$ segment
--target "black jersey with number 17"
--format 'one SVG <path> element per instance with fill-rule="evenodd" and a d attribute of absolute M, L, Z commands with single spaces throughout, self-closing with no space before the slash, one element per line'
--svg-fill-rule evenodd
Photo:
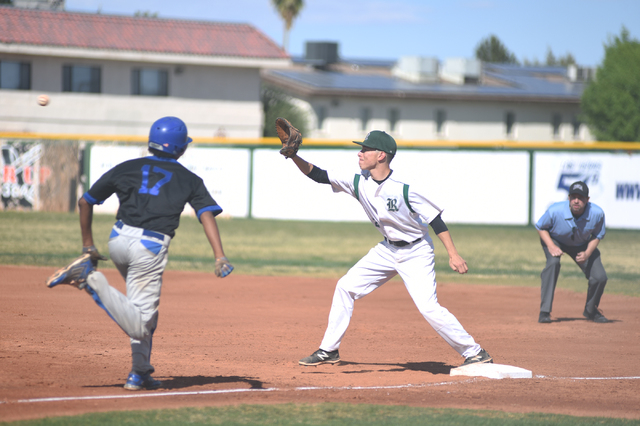
<path fill-rule="evenodd" d="M 120 203 L 116 218 L 128 225 L 163 233 L 173 237 L 179 224 L 180 216 L 187 202 L 191 205 L 199 217 L 204 211 L 211 211 L 215 216 L 222 212 L 221 208 L 210 195 L 201 178 L 190 171 L 174 159 L 162 158 L 155 156 L 150 156 L 124 162 L 112 168 L 97 180 L 83 197 L 91 204 L 101 204 L 110 196 L 115 193 Z"/>

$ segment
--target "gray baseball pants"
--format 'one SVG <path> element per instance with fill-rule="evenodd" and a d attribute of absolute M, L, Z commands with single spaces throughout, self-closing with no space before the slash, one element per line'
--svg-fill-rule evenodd
<path fill-rule="evenodd" d="M 162 276 L 168 260 L 168 248 L 171 240 L 169 236 L 125 225 L 120 222 L 114 226 L 109 242 L 110 257 L 126 282 L 126 296 L 109 284 L 105 276 L 100 272 L 96 271 L 90 274 L 87 280 L 89 292 L 99 306 L 103 308 L 130 338 L 132 354 L 132 372 L 142 375 L 152 373 L 154 369 L 150 362 L 153 334 L 156 328 L 158 319 L 158 309 L 162 283 Z"/>
<path fill-rule="evenodd" d="M 576 263 L 581 269 L 588 281 L 588 288 L 585 307 L 585 311 L 590 314 L 595 313 L 599 306 L 607 281 L 607 276 L 601 261 L 600 251 L 596 248 L 588 260 L 582 264 Z M 552 256 L 545 244 L 541 241 L 541 245 L 546 257 L 546 264 L 541 274 L 541 299 L 540 312 L 545 312 L 550 313 L 552 309 L 554 294 L 561 266 L 560 262 L 561 257 Z M 585 251 L 587 244 L 573 247 L 561 244 L 555 240 L 553 240 L 558 247 L 575 261 L 578 253 Z"/>

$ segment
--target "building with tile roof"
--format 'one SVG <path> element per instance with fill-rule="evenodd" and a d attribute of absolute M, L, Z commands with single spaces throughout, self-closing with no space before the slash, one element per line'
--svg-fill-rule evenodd
<path fill-rule="evenodd" d="M 286 52 L 259 30 L 248 24 L 225 23 L 64 12 L 57 10 L 26 9 L 2 6 L 0 13 L 0 132 L 115 135 L 144 135 L 153 121 L 161 116 L 174 115 L 184 119 L 194 137 L 209 137 L 256 138 L 262 135 L 263 117 L 260 95 L 260 69 L 287 67 L 291 61 Z M 39 106 L 35 100 L 44 93 L 51 100 L 46 107 Z"/>

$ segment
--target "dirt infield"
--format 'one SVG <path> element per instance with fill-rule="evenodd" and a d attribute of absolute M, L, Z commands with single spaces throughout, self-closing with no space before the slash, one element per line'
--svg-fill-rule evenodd
<path fill-rule="evenodd" d="M 284 277 L 252 277 L 233 274 L 221 281 L 212 274 L 166 271 L 152 361 L 163 387 L 155 392 L 129 392 L 122 388 L 131 364 L 127 337 L 85 292 L 65 286 L 48 290 L 43 282 L 55 269 L 0 266 L 0 421 L 56 416 L 101 411 L 262 403 L 343 402 L 500 410 L 514 412 L 541 412 L 588 416 L 640 418 L 640 299 L 604 294 L 601 308 L 612 323 L 599 325 L 583 319 L 584 295 L 558 289 L 551 324 L 537 324 L 539 289 L 533 288 L 439 284 L 438 298 L 498 362 L 532 370 L 534 379 L 498 379 L 449 377 L 450 369 L 463 361 L 423 320 L 400 281 L 392 281 L 356 304 L 353 320 L 340 349 L 342 364 L 303 368 L 296 361 L 314 351 L 322 338 L 335 282 L 331 280 Z M 121 290 L 125 286 L 115 270 L 105 270 L 106 277 Z"/>

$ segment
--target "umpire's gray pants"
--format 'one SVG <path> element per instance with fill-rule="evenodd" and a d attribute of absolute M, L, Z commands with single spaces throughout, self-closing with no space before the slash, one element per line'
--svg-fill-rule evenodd
<path fill-rule="evenodd" d="M 146 236 L 143 229 L 120 224 L 114 227 L 109 242 L 110 257 L 126 281 L 126 296 L 110 285 L 103 274 L 97 271 L 89 275 L 87 282 L 94 299 L 122 329 L 130 338 L 132 353 L 132 372 L 143 375 L 155 371 L 150 362 L 152 345 L 152 337 L 157 325 L 159 304 L 162 282 L 162 277 L 168 258 L 168 249 L 171 237 L 153 232 L 154 236 Z"/>
<path fill-rule="evenodd" d="M 576 263 L 581 269 L 588 280 L 588 288 L 585 309 L 589 314 L 593 314 L 598 309 L 607 281 L 607 276 L 601 261 L 600 251 L 596 248 L 588 260 L 582 264 Z M 552 256 L 543 241 L 541 239 L 541 245 L 546 257 L 546 265 L 541 274 L 541 299 L 540 312 L 545 312 L 550 313 L 552 309 L 554 294 L 561 266 L 560 263 L 561 257 Z M 577 254 L 586 250 L 587 244 L 575 247 L 567 246 L 553 240 L 558 247 L 575 261 Z"/>

